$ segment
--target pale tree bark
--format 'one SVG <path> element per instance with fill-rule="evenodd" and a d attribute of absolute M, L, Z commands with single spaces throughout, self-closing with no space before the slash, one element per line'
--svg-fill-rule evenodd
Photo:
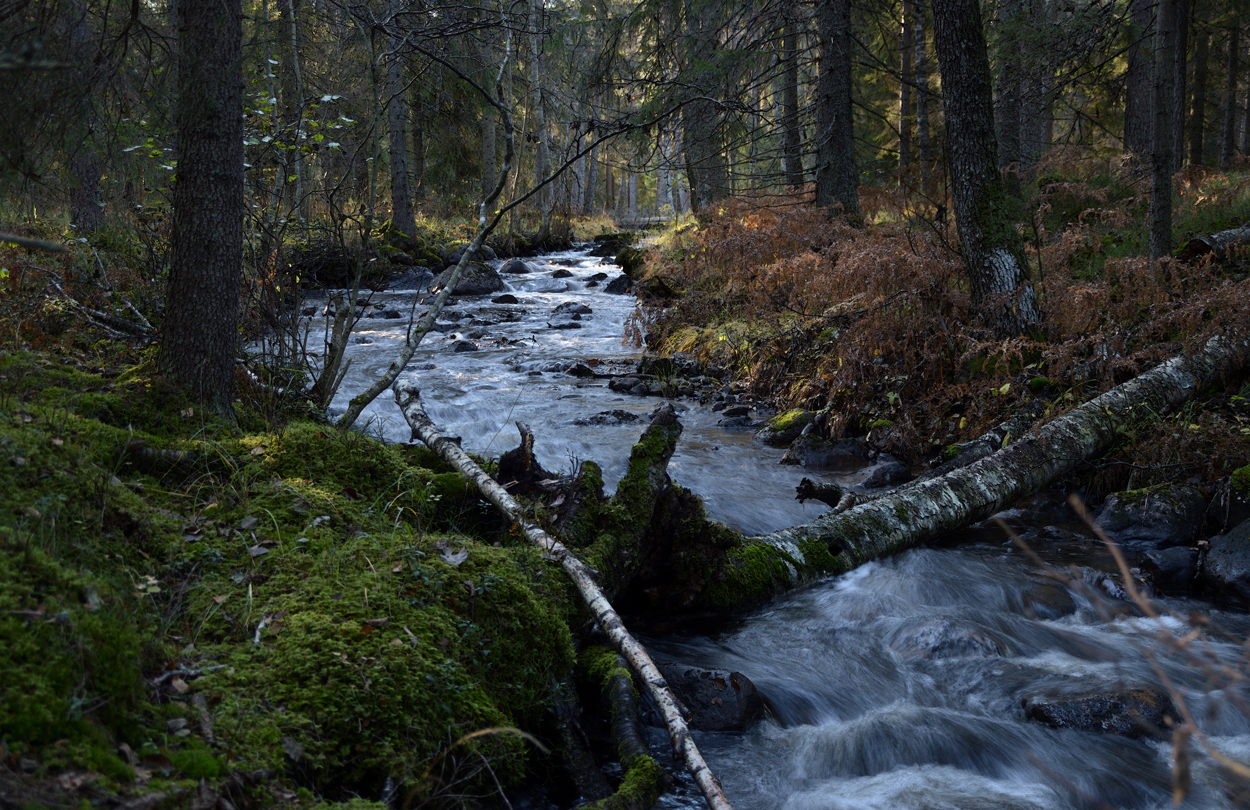
<path fill-rule="evenodd" d="M 914 0 L 915 9 L 913 31 L 915 53 L 913 62 L 915 79 L 916 119 L 916 140 L 918 161 L 926 167 L 933 161 L 929 107 L 930 96 L 928 84 L 929 66 L 927 46 L 927 34 L 925 16 L 925 0 Z"/>
<path fill-rule="evenodd" d="M 1210 35 L 1209 30 L 1204 26 L 1196 35 L 1196 41 L 1192 103 L 1189 121 L 1189 164 L 1196 166 L 1204 165 L 1204 145 Z"/>
<path fill-rule="evenodd" d="M 243 245 L 244 188 L 242 37 L 242 4 L 237 0 L 208 0 L 178 3 L 179 100 L 176 116 L 180 154 L 173 194 L 173 252 L 157 366 L 163 374 L 189 388 L 203 407 L 233 420 L 233 388 Z"/>
<path fill-rule="evenodd" d="M 805 524 L 757 537 L 726 539 L 727 529 L 710 523 L 700 531 L 686 534 L 671 561 L 651 559 L 649 566 L 660 571 L 678 565 L 679 555 L 699 558 L 704 581 L 679 587 L 681 604 L 653 606 L 693 611 L 740 609 L 827 576 L 841 574 L 867 562 L 901 552 L 983 520 L 1036 493 L 1111 448 L 1127 425 L 1139 423 L 1143 414 L 1162 415 L 1172 411 L 1212 384 L 1244 372 L 1250 365 L 1250 346 L 1243 337 L 1213 339 L 1189 356 L 1176 357 L 1010 442 L 989 456 L 941 476 L 907 484 L 886 495 L 839 512 L 828 512 Z M 643 581 L 637 585 L 656 593 L 657 582 Z"/>
<path fill-rule="evenodd" d="M 802 154 L 802 138 L 799 123 L 798 96 L 799 75 L 798 66 L 798 24 L 794 17 L 795 7 L 786 12 L 784 27 L 782 57 L 784 65 L 783 78 L 783 109 L 781 122 L 783 135 L 783 159 L 786 187 L 797 188 L 803 184 Z"/>
<path fill-rule="evenodd" d="M 1219 155 L 1219 165 L 1226 168 L 1236 153 L 1235 137 L 1236 133 L 1237 91 L 1240 69 L 1239 57 L 1240 39 L 1240 25 L 1234 19 L 1228 31 L 1226 82 L 1222 105 L 1222 122 Z"/>
<path fill-rule="evenodd" d="M 915 48 L 913 36 L 914 28 L 914 12 L 912 0 L 904 0 L 902 7 L 902 20 L 900 34 L 901 45 L 900 52 L 899 115 L 899 146 L 898 165 L 900 169 L 910 166 L 912 155 L 912 132 L 914 128 L 915 118 L 912 105 L 913 61 Z"/>
<path fill-rule="evenodd" d="M 487 500 L 516 525 L 528 540 L 563 567 L 592 613 L 599 629 L 604 632 L 639 677 L 668 729 L 676 755 L 681 756 L 712 810 L 730 810 L 731 806 L 698 749 L 675 699 L 662 675 L 643 646 L 628 631 L 621 618 L 598 585 L 599 573 L 589 568 L 570 550 L 536 524 L 527 520 L 522 505 L 475 463 L 459 446 L 458 441 L 442 434 L 422 407 L 418 388 L 409 380 L 396 381 L 394 389 L 396 400 L 412 430 L 414 438 L 418 438 L 475 485 Z M 680 429 L 674 419 L 669 425 L 653 424 L 647 432 Z"/>
<path fill-rule="evenodd" d="M 817 96 L 817 153 L 815 201 L 818 206 L 840 205 L 844 215 L 856 220 L 862 217 L 858 195 L 858 175 L 856 170 L 852 107 L 852 59 L 850 19 L 850 0 L 820 0 L 816 9 L 818 32 L 821 50 Z"/>
<path fill-rule="evenodd" d="M 1151 188 L 1149 218 L 1149 254 L 1154 260 L 1171 254 L 1172 246 L 1172 189 L 1174 129 L 1172 109 L 1175 48 L 1174 41 L 1174 14 L 1178 0 L 1158 0 L 1154 38 L 1154 72 L 1152 88 L 1153 127 L 1151 153 Z"/>
<path fill-rule="evenodd" d="M 1143 159 L 1151 152 L 1153 126 L 1152 122 L 1153 50 L 1153 19 L 1155 0 L 1129 0 L 1130 22 L 1126 80 L 1124 149 Z"/>
<path fill-rule="evenodd" d="M 409 237 L 415 236 L 416 227 L 408 161 L 407 135 L 408 113 L 403 70 L 403 39 L 393 34 L 388 37 L 387 70 L 387 115 L 390 147 L 389 162 L 393 227 Z M 388 0 L 387 11 L 391 21 L 389 31 L 401 30 L 397 17 L 403 5 L 403 0 Z"/>
<path fill-rule="evenodd" d="M 1012 219 L 1008 193 L 999 170 L 993 127 L 993 107 L 989 65 L 978 0 L 933 0 L 935 42 L 942 78 L 950 183 L 955 219 L 970 285 L 971 302 L 1001 336 L 1018 336 L 1039 320 L 1035 291 L 1028 279 L 1021 238 Z"/>

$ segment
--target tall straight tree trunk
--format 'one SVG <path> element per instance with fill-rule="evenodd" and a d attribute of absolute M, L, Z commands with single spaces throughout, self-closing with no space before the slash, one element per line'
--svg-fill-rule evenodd
<path fill-rule="evenodd" d="M 496 183 L 498 168 L 496 134 L 496 110 L 487 104 L 482 109 L 481 131 L 482 137 L 482 160 L 481 183 L 483 199 L 492 192 Z M 494 57 L 491 39 L 491 32 L 483 32 L 483 37 L 479 47 L 479 59 L 486 79 L 484 86 L 489 87 L 494 78 L 489 75 L 494 69 Z"/>
<path fill-rule="evenodd" d="M 1208 64 L 1210 41 L 1210 31 L 1204 27 L 1196 36 L 1194 76 L 1192 106 L 1189 121 L 1189 163 L 1197 167 L 1204 164 L 1205 114 L 1207 99 Z"/>
<path fill-rule="evenodd" d="M 413 163 L 412 171 L 413 183 L 413 195 L 416 200 L 422 198 L 425 192 L 425 185 L 426 161 L 425 126 L 423 117 L 422 104 L 419 92 L 415 87 L 411 90 L 412 96 L 409 103 L 410 115 L 410 124 L 413 135 L 412 151 Z"/>
<path fill-rule="evenodd" d="M 788 188 L 799 188 L 803 183 L 801 131 L 799 125 L 798 94 L 798 39 L 797 22 L 789 12 L 786 17 L 783 41 L 784 79 L 783 88 L 783 114 L 782 118 L 783 140 L 783 155 L 785 183 Z"/>
<path fill-rule="evenodd" d="M 1175 8 L 1172 18 L 1173 44 L 1172 112 L 1171 116 L 1172 134 L 1172 168 L 1173 174 L 1181 168 L 1184 156 L 1185 130 L 1187 102 L 1188 52 L 1189 20 L 1194 0 L 1174 0 Z"/>
<path fill-rule="evenodd" d="M 855 161 L 852 106 L 852 61 L 850 18 L 850 0 L 819 0 L 816 11 L 821 52 L 817 104 L 817 155 L 815 203 L 819 206 L 841 205 L 844 215 L 857 219 L 862 217 L 858 196 L 858 178 Z"/>
<path fill-rule="evenodd" d="M 993 126 L 993 101 L 989 63 L 978 0 L 933 0 L 935 42 L 942 80 L 951 192 L 956 223 L 969 280 L 972 306 L 1003 336 L 1021 335 L 1039 319 L 1035 292 L 1028 280 L 1022 242 L 1010 212 L 1012 208 L 999 166 Z"/>
<path fill-rule="evenodd" d="M 691 84 L 698 96 L 683 108 L 682 116 L 683 130 L 682 134 L 692 206 L 696 213 L 703 213 L 713 204 L 729 195 L 730 188 L 728 164 L 722 148 L 723 114 L 715 100 L 722 95 L 725 82 L 721 65 L 715 55 L 721 46 L 716 17 L 721 8 L 717 3 L 686 0 L 685 5 L 688 51 L 686 55 Z"/>
<path fill-rule="evenodd" d="M 899 149 L 898 164 L 901 170 L 911 164 L 912 153 L 912 133 L 915 121 L 912 104 L 913 62 L 915 48 L 913 35 L 914 27 L 913 17 L 914 13 L 912 0 L 904 0 L 902 10 L 903 16 L 900 35 L 901 43 L 900 58 L 899 115 Z"/>
<path fill-rule="evenodd" d="M 86 3 L 82 0 L 75 0 L 69 9 L 72 16 L 67 33 L 67 48 L 77 79 L 79 97 L 69 163 L 70 175 L 70 203 L 71 223 L 79 234 L 90 234 L 104 224 L 104 200 L 100 182 L 102 174 L 96 143 L 101 127 L 95 108 L 93 96 L 94 78 L 91 74 L 96 61 L 92 52 L 92 34 Z"/>
<path fill-rule="evenodd" d="M 1047 106 L 1053 74 L 1048 54 L 1040 52 L 1030 41 L 1027 46 L 1022 46 L 1020 56 L 1021 65 L 1026 67 L 1022 70 L 1021 85 L 1019 148 L 1020 167 L 1033 168 L 1047 145 L 1044 131 Z M 1027 4 L 1025 12 L 1034 31 L 1045 27 L 1048 10 L 1047 0 L 1024 0 Z"/>
<path fill-rule="evenodd" d="M 925 17 L 925 0 L 914 0 L 915 7 L 913 33 L 915 44 L 914 62 L 916 110 L 916 127 L 918 159 L 926 167 L 932 162 L 932 148 L 929 103 L 930 99 L 928 81 L 927 35 Z"/>
<path fill-rule="evenodd" d="M 1124 135 L 1123 140 L 1124 150 L 1144 158 L 1151 150 L 1153 125 L 1151 99 L 1153 80 L 1153 17 L 1156 0 L 1130 0 L 1129 7 L 1130 16 L 1128 57 L 1127 62 Z"/>
<path fill-rule="evenodd" d="M 402 41 L 397 37 L 389 37 L 387 76 L 390 181 L 392 204 L 392 226 L 407 236 L 414 237 L 416 229 L 408 161 L 407 133 L 408 113 L 403 72 Z M 401 7 L 401 0 L 388 0 L 388 15 L 391 19 L 392 27 L 399 26 L 396 17 Z"/>
<path fill-rule="evenodd" d="M 288 111 L 288 120 L 294 122 L 296 131 L 293 140 L 296 148 L 290 151 L 290 174 L 295 178 L 293 184 L 287 186 L 289 197 L 289 207 L 297 212 L 301 218 L 305 218 L 308 206 L 306 191 L 306 165 L 303 157 L 301 136 L 303 128 L 304 92 L 300 59 L 298 12 L 299 0 L 285 0 L 285 13 L 287 24 L 288 50 L 286 57 L 288 70 L 286 74 L 287 81 L 284 93 L 284 104 Z M 196 0 L 183 0 L 183 2 L 193 2 Z"/>
<path fill-rule="evenodd" d="M 543 0 L 531 0 L 530 10 L 531 36 L 530 42 L 531 56 L 531 82 L 534 108 L 535 152 L 535 182 L 541 182 L 549 173 L 549 145 L 545 111 L 542 43 L 543 37 Z M 552 201 L 551 185 L 546 185 L 537 194 L 540 213 L 540 223 L 535 243 L 542 244 L 547 240 L 550 232 Z"/>
<path fill-rule="evenodd" d="M 1227 167 L 1235 154 L 1236 149 L 1237 87 L 1239 76 L 1240 25 L 1234 20 L 1228 32 L 1227 65 L 1225 91 L 1222 104 L 1222 122 L 1219 155 L 1219 166 Z"/>
<path fill-rule="evenodd" d="M 1244 155 L 1250 155 L 1250 81 L 1248 81 L 1246 93 L 1242 110 L 1242 115 L 1239 148 L 1240 153 Z"/>
<path fill-rule="evenodd" d="M 176 118 L 181 153 L 173 195 L 173 252 L 157 366 L 162 374 L 190 388 L 203 407 L 232 419 L 238 308 L 243 252 L 244 186 L 242 36 L 242 3 L 238 0 L 208 0 L 178 4 L 179 101 Z"/>
<path fill-rule="evenodd" d="M 1015 196 L 1020 196 L 1021 188 L 1018 170 L 1020 155 L 1021 109 L 1021 75 L 1022 67 L 1018 49 L 1018 27 L 1022 24 L 1020 0 L 1002 0 L 999 13 L 1000 33 L 998 45 L 998 56 L 999 74 L 997 78 L 994 111 L 995 135 L 997 142 L 999 168 L 1003 172 L 1008 192 Z"/>
<path fill-rule="evenodd" d="M 1181 0 L 1158 0 L 1155 35 L 1154 74 L 1152 97 L 1154 120 L 1151 159 L 1151 192 L 1149 216 L 1149 256 L 1154 259 L 1170 255 L 1172 247 L 1172 205 L 1173 143 L 1174 135 L 1172 105 L 1174 98 L 1172 82 L 1175 75 L 1173 62 L 1177 51 L 1174 41 L 1175 31 L 1174 15 Z"/>

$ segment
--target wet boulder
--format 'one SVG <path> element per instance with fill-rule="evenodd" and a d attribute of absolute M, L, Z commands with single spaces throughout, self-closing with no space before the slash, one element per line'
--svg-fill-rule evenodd
<path fill-rule="evenodd" d="M 499 269 L 500 274 L 514 274 L 519 275 L 528 274 L 534 272 L 534 268 L 529 264 L 523 260 L 518 258 L 514 258 L 505 262 Z"/>
<path fill-rule="evenodd" d="M 460 339 L 452 342 L 450 349 L 451 353 L 475 352 L 479 350 L 478 345 L 472 341 L 467 339 Z"/>
<path fill-rule="evenodd" d="M 1200 587 L 1206 596 L 1223 605 L 1246 608 L 1250 606 L 1250 520 L 1241 523 L 1225 534 L 1210 539 L 1200 579 Z"/>
<path fill-rule="evenodd" d="M 466 268 L 464 274 L 459 280 L 452 292 L 454 296 L 471 295 L 483 295 L 504 290 L 506 285 L 498 272 L 488 265 L 478 262 L 471 262 Z M 445 287 L 450 277 L 455 268 L 448 268 L 437 277 L 431 286 L 431 292 L 439 292 Z"/>
<path fill-rule="evenodd" d="M 1146 552 L 1140 564 L 1141 570 L 1150 576 L 1150 582 L 1153 590 L 1158 594 L 1184 596 L 1191 592 L 1198 570 L 1199 549 L 1178 546 L 1164 549 L 1152 549 Z"/>
<path fill-rule="evenodd" d="M 386 287 L 387 290 L 419 290 L 429 287 L 434 278 L 434 274 L 425 268 L 419 268 L 394 277 L 389 280 Z"/>
<path fill-rule="evenodd" d="M 620 275 L 608 283 L 604 288 L 604 292 L 611 294 L 627 294 L 633 288 L 633 282 L 628 276 Z"/>
<path fill-rule="evenodd" d="M 582 362 L 578 362 L 573 364 L 567 369 L 566 373 L 572 376 L 580 378 L 590 378 L 595 376 L 594 370 L 587 364 Z"/>
<path fill-rule="evenodd" d="M 626 411 L 617 409 L 615 410 L 601 412 L 588 417 L 580 417 L 573 420 L 573 424 L 579 426 L 595 426 L 627 424 L 642 421 L 642 416 Z"/>
<path fill-rule="evenodd" d="M 609 390 L 620 392 L 629 392 L 642 382 L 638 377 L 631 376 L 613 378 L 608 384 Z"/>
<path fill-rule="evenodd" d="M 1070 592 L 1064 587 L 1056 583 L 1039 583 L 1021 592 L 1019 596 L 1020 602 L 1019 610 L 1026 617 L 1038 620 L 1052 620 L 1073 614 L 1076 610 L 1076 604 Z"/>
<path fill-rule="evenodd" d="M 523 285 L 522 289 L 529 292 L 540 293 L 559 293 L 568 291 L 569 287 L 568 282 L 556 279 L 544 278 L 532 281 L 526 280 Z"/>
<path fill-rule="evenodd" d="M 890 460 L 876 466 L 868 477 L 861 483 L 864 488 L 879 488 L 909 482 L 913 477 L 909 469 L 901 463 L 895 460 Z"/>
<path fill-rule="evenodd" d="M 792 442 L 780 461 L 781 464 L 796 465 L 813 468 L 826 467 L 853 467 L 863 463 L 868 457 L 868 452 L 860 440 L 852 438 L 843 439 L 831 442 L 812 432 L 800 436 Z"/>
<path fill-rule="evenodd" d="M 939 619 L 904 628 L 895 634 L 889 646 L 905 657 L 924 660 L 966 658 L 991 658 L 1003 656 L 1005 645 L 977 627 L 960 624 L 949 620 Z"/>
<path fill-rule="evenodd" d="M 1141 489 L 1115 493 L 1108 497 L 1095 519 L 1095 524 L 1117 543 L 1147 545 L 1158 548 L 1187 545 L 1198 534 L 1206 509 L 1206 502 L 1200 490 L 1188 484 L 1163 484 Z"/>
<path fill-rule="evenodd" d="M 456 264 L 462 256 L 465 250 L 469 247 L 469 243 L 456 243 L 445 248 L 442 254 L 442 258 L 445 263 L 452 265 Z M 472 258 L 473 261 L 482 262 L 494 260 L 498 258 L 494 250 L 489 246 L 484 244 L 477 251 Z"/>
<path fill-rule="evenodd" d="M 709 731 L 729 731 L 742 730 L 764 711 L 764 703 L 754 684 L 742 673 L 720 670 L 707 670 L 671 662 L 656 662 L 658 667 L 676 697 L 689 711 L 689 724 L 694 730 Z"/>
<path fill-rule="evenodd" d="M 562 279 L 572 277 L 574 274 L 570 271 L 564 268 L 559 268 L 551 273 L 551 278 L 558 279 Z"/>
<path fill-rule="evenodd" d="M 1214 532 L 1226 531 L 1250 519 L 1250 464 L 1237 470 L 1229 477 L 1220 482 L 1207 513 L 1207 529 Z"/>
<path fill-rule="evenodd" d="M 585 304 L 578 302 L 571 301 L 560 304 L 552 310 L 552 316 L 573 315 L 588 315 L 593 313 L 593 309 Z"/>
<path fill-rule="evenodd" d="M 1112 692 L 1054 696 L 1036 695 L 1025 698 L 1023 706 L 1027 719 L 1058 729 L 1069 729 L 1102 734 L 1113 734 L 1130 738 L 1161 738 L 1169 734 L 1166 717 L 1177 721 L 1180 717 L 1168 695 L 1153 689 L 1142 688 Z"/>
<path fill-rule="evenodd" d="M 767 421 L 766 425 L 755 434 L 755 439 L 771 446 L 786 446 L 795 440 L 812 420 L 814 416 L 812 412 L 800 409 L 794 409 L 780 414 Z"/>
<path fill-rule="evenodd" d="M 729 430 L 754 431 L 759 429 L 762 424 L 760 420 L 753 419 L 748 416 L 742 415 L 719 420 L 717 424 L 723 429 Z"/>
<path fill-rule="evenodd" d="M 519 304 L 520 302 L 518 298 L 511 294 L 506 293 L 499 296 L 492 298 L 491 302 L 495 304 L 505 305 L 510 304 Z"/>

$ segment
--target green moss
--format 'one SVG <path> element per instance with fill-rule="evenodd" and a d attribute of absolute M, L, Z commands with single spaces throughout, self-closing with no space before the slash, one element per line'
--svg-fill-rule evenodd
<path fill-rule="evenodd" d="M 782 586 L 790 581 L 787 562 L 794 565 L 795 561 L 772 546 L 758 541 L 748 541 L 726 554 L 724 573 L 705 588 L 700 600 L 702 606 L 713 611 L 730 611 L 763 599 L 782 590 Z"/>
<path fill-rule="evenodd" d="M 941 458 L 943 462 L 948 462 L 956 458 L 962 451 L 962 445 L 958 444 L 951 444 L 944 447 L 941 454 Z"/>
<path fill-rule="evenodd" d="M 812 417 L 812 412 L 800 409 L 794 409 L 777 415 L 768 421 L 768 427 L 777 432 L 785 432 L 806 426 Z"/>
<path fill-rule="evenodd" d="M 1231 481 L 1233 490 L 1246 498 L 1250 498 L 1250 465 L 1246 465 L 1236 470 L 1232 475 Z"/>
<path fill-rule="evenodd" d="M 893 420 L 883 418 L 873 421 L 868 427 L 873 430 L 886 428 L 890 427 L 894 424 Z"/>
<path fill-rule="evenodd" d="M 197 744 L 182 750 L 170 752 L 169 757 L 172 764 L 185 776 L 192 779 L 213 779 L 226 776 L 228 772 L 227 766 L 209 749 Z"/>

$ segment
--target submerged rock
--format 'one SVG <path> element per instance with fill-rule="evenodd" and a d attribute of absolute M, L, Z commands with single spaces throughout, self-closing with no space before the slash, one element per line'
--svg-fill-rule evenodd
<path fill-rule="evenodd" d="M 552 316 L 569 315 L 588 315 L 593 313 L 593 309 L 583 303 L 572 301 L 568 301 L 557 306 L 552 311 Z"/>
<path fill-rule="evenodd" d="M 709 731 L 726 731 L 741 730 L 763 712 L 764 703 L 755 686 L 746 676 L 738 672 L 719 670 L 706 670 L 671 662 L 657 662 L 657 666 L 675 695 L 688 708 L 690 715 L 689 724 L 694 730 Z"/>
<path fill-rule="evenodd" d="M 837 467 L 860 463 L 868 457 L 867 448 L 857 439 L 843 439 L 831 442 L 822 438 L 814 432 L 800 436 L 792 442 L 780 461 L 781 464 L 799 465 L 805 467 Z"/>
<path fill-rule="evenodd" d="M 1020 592 L 1020 610 L 1026 617 L 1039 620 L 1051 620 L 1070 615 L 1076 611 L 1076 604 L 1068 590 L 1063 586 L 1053 583 L 1041 583 Z"/>
<path fill-rule="evenodd" d="M 642 417 L 630 412 L 618 409 L 598 413 L 588 417 L 580 417 L 573 420 L 573 425 L 584 426 L 613 425 L 624 424 L 642 421 Z"/>
<path fill-rule="evenodd" d="M 1057 729 L 1068 729 L 1105 734 L 1114 734 L 1131 738 L 1151 737 L 1160 738 L 1168 734 L 1166 718 L 1178 719 L 1179 715 L 1168 696 L 1154 689 L 1143 688 L 1107 693 L 1091 693 L 1068 696 L 1031 696 L 1024 700 L 1025 715 L 1029 719 Z"/>
<path fill-rule="evenodd" d="M 915 627 L 906 628 L 897 634 L 891 642 L 891 647 L 906 657 L 925 659 L 977 658 L 991 658 L 1003 655 L 1003 645 L 979 628 L 962 625 L 946 620 L 934 620 Z"/>
<path fill-rule="evenodd" d="M 1094 522 L 1113 540 L 1119 543 L 1149 544 L 1159 548 L 1185 545 L 1194 539 L 1202 523 L 1206 502 L 1200 490 L 1188 484 L 1164 484 L 1142 489 L 1115 493 L 1108 497 Z"/>

